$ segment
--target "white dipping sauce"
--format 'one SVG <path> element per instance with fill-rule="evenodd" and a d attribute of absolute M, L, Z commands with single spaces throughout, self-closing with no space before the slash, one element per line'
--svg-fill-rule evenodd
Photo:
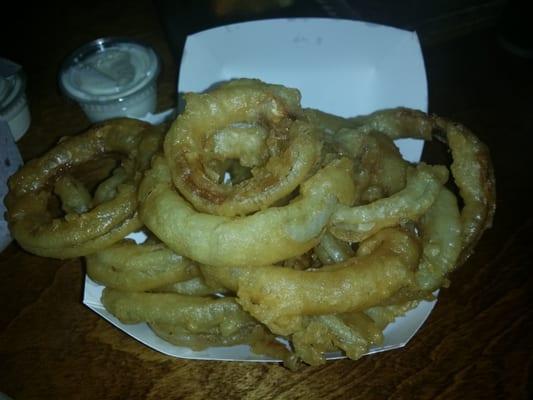
<path fill-rule="evenodd" d="M 157 77 L 159 73 L 159 60 L 153 49 L 133 41 L 117 39 L 99 39 L 84 46 L 74 53 L 65 63 L 60 75 L 60 85 L 66 94 L 78 102 L 90 120 L 95 122 L 121 116 L 134 117 L 142 117 L 149 113 L 154 113 L 157 105 Z"/>

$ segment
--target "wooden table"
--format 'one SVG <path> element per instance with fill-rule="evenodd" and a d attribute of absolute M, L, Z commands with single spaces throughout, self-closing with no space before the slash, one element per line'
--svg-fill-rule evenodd
<path fill-rule="evenodd" d="M 80 260 L 59 261 L 32 256 L 13 244 L 0 255 L 0 390 L 14 399 L 311 399 L 454 398 L 467 399 L 490 398 L 526 398 L 531 395 L 532 321 L 530 310 L 533 222 L 529 194 L 533 103 L 532 63 L 508 54 L 498 46 L 494 32 L 488 31 L 424 49 L 428 75 L 430 111 L 463 122 L 479 135 L 491 147 L 497 176 L 498 206 L 494 227 L 486 233 L 473 256 L 451 276 L 452 286 L 441 291 L 438 303 L 427 322 L 405 348 L 362 358 L 358 361 L 341 360 L 291 373 L 279 365 L 180 360 L 162 355 L 144 346 L 112 326 L 81 304 L 84 272 Z M 31 128 L 18 144 L 25 160 L 41 154 L 63 136 L 80 132 L 89 125 L 79 108 L 60 94 L 56 82 L 59 64 L 71 50 L 97 37 L 121 35 L 141 39 L 153 45 L 162 58 L 163 68 L 159 86 L 159 109 L 163 110 L 175 104 L 175 78 L 178 62 L 171 55 L 152 5 L 148 0 L 82 2 L 34 6 L 32 12 L 11 20 L 19 29 L 17 46 L 11 45 L 3 55 L 22 64 L 28 76 L 28 94 L 32 116 Z"/>

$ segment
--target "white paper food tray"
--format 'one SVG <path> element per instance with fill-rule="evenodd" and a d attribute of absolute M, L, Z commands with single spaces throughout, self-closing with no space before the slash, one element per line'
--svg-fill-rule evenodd
<path fill-rule="evenodd" d="M 315 18 L 299 18 L 259 21 L 235 24 L 200 32 L 187 37 L 180 69 L 178 88 L 180 93 L 192 91 L 200 92 L 219 82 L 235 78 L 247 77 L 297 88 L 302 92 L 302 105 L 347 117 L 365 114 L 384 108 L 403 106 L 427 111 L 427 89 L 425 69 L 417 34 L 389 27 L 357 21 Z M 248 346 L 214 347 L 201 351 L 175 346 L 159 338 L 144 324 L 129 325 L 123 324 L 106 311 L 99 300 L 103 287 L 86 277 L 83 303 L 131 336 L 150 347 L 165 354 L 181 358 L 238 361 L 280 361 L 252 353 Z M 370 349 L 369 354 L 403 347 L 422 325 L 435 305 L 436 301 L 425 301 L 384 329 L 384 345 Z M 423 143 L 417 140 L 403 140 L 397 142 L 405 159 L 416 162 L 420 159 Z M 327 354 L 328 359 L 343 358 L 343 353 Z"/>

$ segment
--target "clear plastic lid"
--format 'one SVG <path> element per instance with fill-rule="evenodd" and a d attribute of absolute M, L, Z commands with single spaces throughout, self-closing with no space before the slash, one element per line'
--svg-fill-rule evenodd
<path fill-rule="evenodd" d="M 156 79 L 159 73 L 159 60 L 154 50 L 150 47 L 139 42 L 123 38 L 100 38 L 83 46 L 74 52 L 64 63 L 61 70 L 59 80 L 62 90 L 70 97 L 81 103 L 104 103 L 112 101 L 119 101 L 142 90 Z"/>
<path fill-rule="evenodd" d="M 0 76 L 0 115 L 9 114 L 11 109 L 13 108 L 20 96 L 24 94 L 25 86 L 25 79 L 21 72 L 17 73 L 7 77 Z"/>

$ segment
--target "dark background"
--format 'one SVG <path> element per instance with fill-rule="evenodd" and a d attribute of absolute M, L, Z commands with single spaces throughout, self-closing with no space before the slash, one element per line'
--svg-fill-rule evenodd
<path fill-rule="evenodd" d="M 171 41 L 173 48 L 179 47 L 179 40 L 183 33 L 201 30 L 217 25 L 252 19 L 287 17 L 331 17 L 355 19 L 378 23 L 418 32 L 424 44 L 434 44 L 497 25 L 503 12 L 511 2 L 504 0 L 370 0 L 306 0 L 256 1 L 184 0 L 180 1 L 170 0 L 154 0 L 161 19 Z"/>
<path fill-rule="evenodd" d="M 496 29 L 514 41 L 531 46 L 533 34 L 525 7 L 526 1 L 519 0 L 298 0 L 152 0 L 153 8 L 158 16 L 173 55 L 179 58 L 186 35 L 215 26 L 247 20 L 284 17 L 333 17 L 363 20 L 417 31 L 424 47 L 432 46 L 481 31 Z M 82 2 L 58 0 L 33 4 L 23 1 L 13 1 L 3 6 L 0 22 L 0 55 L 23 64 L 31 63 L 33 56 L 26 51 L 36 40 L 44 51 L 55 51 L 56 43 L 66 41 L 58 39 L 66 32 L 76 30 L 76 25 L 82 23 L 79 17 L 88 13 L 96 19 L 114 20 L 119 27 L 127 8 L 136 8 L 136 2 L 121 0 Z M 85 26 L 81 30 L 88 33 L 87 41 L 103 36 L 107 32 L 93 31 Z M 73 42 L 69 49 L 61 49 L 65 52 L 73 50 L 83 44 Z"/>

